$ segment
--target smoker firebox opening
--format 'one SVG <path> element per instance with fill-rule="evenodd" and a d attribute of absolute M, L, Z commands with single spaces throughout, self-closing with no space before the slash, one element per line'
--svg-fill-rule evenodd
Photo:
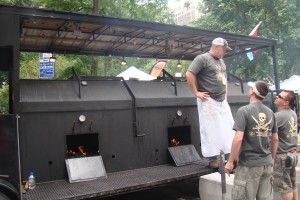
<path fill-rule="evenodd" d="M 92 156 L 99 156 L 99 151 L 98 134 L 96 133 L 89 134 L 91 133 L 87 134 L 66 135 L 66 157 L 69 158 L 89 157 Z"/>
<path fill-rule="evenodd" d="M 180 126 L 176 127 L 168 127 L 168 146 L 171 147 L 185 145 L 191 144 L 190 127 L 191 126 Z"/>

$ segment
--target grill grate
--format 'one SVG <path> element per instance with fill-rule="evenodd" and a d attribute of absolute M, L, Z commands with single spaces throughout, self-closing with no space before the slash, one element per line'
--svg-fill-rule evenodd
<path fill-rule="evenodd" d="M 86 199 L 88 198 L 109 196 L 118 194 L 131 192 L 139 190 L 151 188 L 156 186 L 203 175 L 213 172 L 207 166 L 207 161 L 202 161 L 199 163 L 178 167 L 171 165 L 167 165 L 151 167 L 119 172 L 108 174 L 107 178 L 101 178 L 96 180 L 74 183 L 70 183 L 66 180 L 62 180 L 37 184 L 35 189 L 27 191 L 23 199 L 30 200 L 37 200 L 76 199 Z"/>

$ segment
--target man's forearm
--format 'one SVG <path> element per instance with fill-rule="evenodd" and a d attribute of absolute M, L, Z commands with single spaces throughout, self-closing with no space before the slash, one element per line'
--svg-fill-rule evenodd
<path fill-rule="evenodd" d="M 226 91 L 225 98 L 227 101 L 228 93 L 228 81 L 226 81 Z"/>
<path fill-rule="evenodd" d="M 188 71 L 186 74 L 186 77 L 188 85 L 193 94 L 194 94 L 195 96 L 198 91 L 196 85 L 196 77 L 193 73 Z"/>
<path fill-rule="evenodd" d="M 237 157 L 240 150 L 243 138 L 243 135 L 244 133 L 240 131 L 237 131 L 233 139 L 232 143 L 230 156 L 228 161 L 225 166 L 225 172 L 229 174 L 233 170 L 234 166 L 234 162 Z"/>
<path fill-rule="evenodd" d="M 272 157 L 274 160 L 277 152 L 277 150 L 279 141 L 278 136 L 278 134 L 277 133 L 273 133 L 272 135 L 271 150 Z"/>
<path fill-rule="evenodd" d="M 243 133 L 238 131 L 237 131 L 233 139 L 232 144 L 230 156 L 228 162 L 233 163 L 234 161 L 238 156 L 238 154 L 240 150 L 243 137 Z"/>

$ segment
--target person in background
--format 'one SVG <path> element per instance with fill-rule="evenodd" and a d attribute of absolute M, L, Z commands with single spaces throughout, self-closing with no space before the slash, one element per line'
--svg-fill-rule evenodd
<path fill-rule="evenodd" d="M 275 114 L 278 130 L 279 144 L 274 167 L 274 171 L 273 175 L 274 179 L 274 191 L 281 193 L 282 200 L 298 200 L 298 192 L 296 182 L 296 167 L 298 162 L 297 147 L 298 142 L 297 125 L 297 118 L 296 113 L 292 110 L 294 103 L 295 99 L 295 95 L 293 91 L 283 90 L 276 97 L 275 104 L 278 110 Z"/>
<path fill-rule="evenodd" d="M 232 50 L 225 39 L 219 37 L 214 39 L 209 52 L 196 56 L 186 72 L 186 77 L 188 85 L 190 89 L 197 99 L 197 104 L 199 119 L 200 130 L 201 148 L 202 155 L 207 159 L 211 168 L 215 169 L 219 167 L 217 155 L 219 155 L 221 149 L 225 154 L 228 159 L 228 153 L 230 152 L 231 142 L 235 132 L 231 129 L 234 122 L 230 108 L 227 99 L 227 84 L 226 65 L 222 59 L 228 50 Z"/>
<path fill-rule="evenodd" d="M 232 144 L 230 156 L 225 168 L 225 172 L 229 174 L 233 170 L 235 158 L 238 156 L 238 164 L 236 169 L 232 191 L 232 200 L 254 200 L 255 198 L 258 200 L 272 200 L 272 183 L 271 185 L 274 160 L 278 145 L 277 125 L 273 111 L 262 103 L 262 101 L 268 93 L 268 85 L 262 81 L 257 81 L 254 83 L 249 83 L 250 88 L 248 94 L 250 103 L 249 104 L 238 109 L 233 128 L 236 132 Z"/>

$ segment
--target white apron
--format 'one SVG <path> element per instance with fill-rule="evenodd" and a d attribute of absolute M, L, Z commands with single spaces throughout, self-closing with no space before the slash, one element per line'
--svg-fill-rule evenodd
<path fill-rule="evenodd" d="M 199 117 L 200 131 L 201 147 L 202 155 L 205 157 L 210 157 L 215 156 L 220 154 L 221 149 L 225 154 L 230 153 L 232 142 L 235 132 L 232 128 L 233 128 L 234 121 L 232 115 L 228 102 L 225 99 L 223 102 L 219 102 L 209 97 L 203 101 L 197 97 L 197 104 Z"/>

